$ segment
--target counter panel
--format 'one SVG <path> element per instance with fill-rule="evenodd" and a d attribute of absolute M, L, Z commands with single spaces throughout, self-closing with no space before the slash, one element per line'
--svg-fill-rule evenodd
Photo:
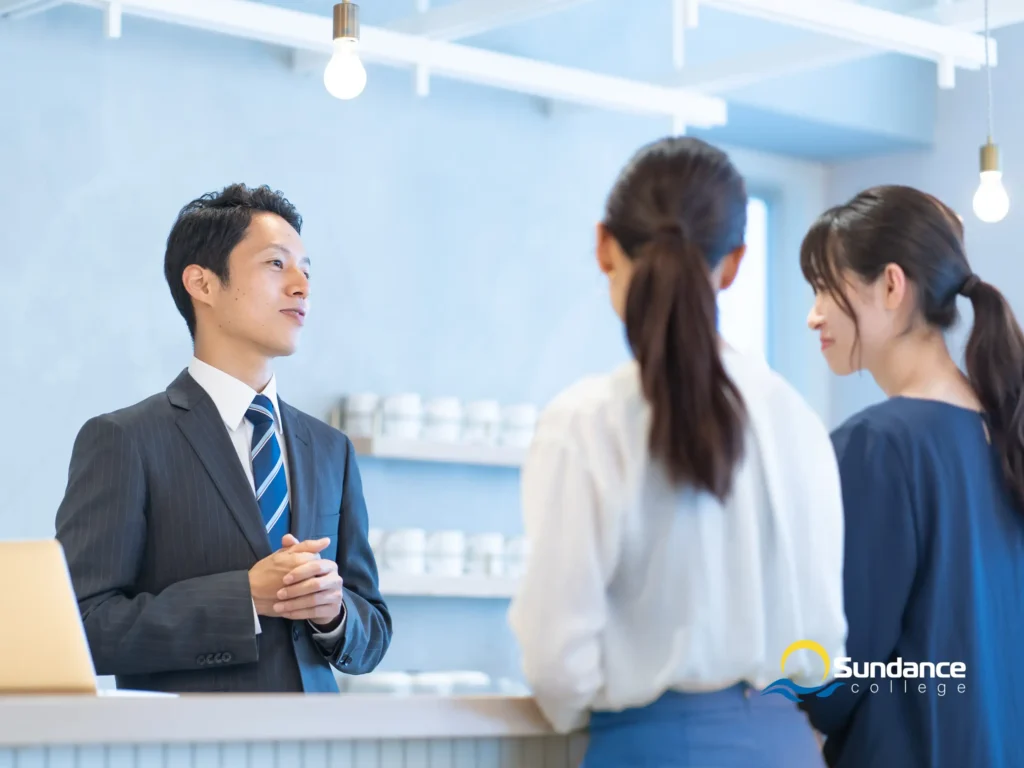
<path fill-rule="evenodd" d="M 552 736 L 526 738 L 334 741 L 304 742 L 258 742 L 223 744 L 115 745 L 60 746 L 0 749 L 0 768 L 578 768 L 585 748 L 585 737 L 578 735 L 568 737 Z"/>
<path fill-rule="evenodd" d="M 0 696 L 0 768 L 578 768 L 586 745 L 586 733 L 554 734 L 533 699 L 522 697 L 487 697 L 244 695 L 198 695 L 175 697 L 122 695 L 92 697 Z"/>

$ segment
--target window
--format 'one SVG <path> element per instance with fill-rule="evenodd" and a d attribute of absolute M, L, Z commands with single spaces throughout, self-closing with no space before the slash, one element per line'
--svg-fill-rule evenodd
<path fill-rule="evenodd" d="M 768 329 L 767 306 L 768 280 L 768 211 L 766 201 L 752 197 L 748 204 L 748 216 L 746 236 L 747 252 L 741 264 L 737 278 L 729 288 L 718 295 L 719 327 L 721 333 L 728 343 L 743 352 L 767 358 L 767 335 Z"/>

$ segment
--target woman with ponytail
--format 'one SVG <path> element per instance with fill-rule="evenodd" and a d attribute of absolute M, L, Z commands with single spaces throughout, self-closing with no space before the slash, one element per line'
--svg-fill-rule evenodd
<path fill-rule="evenodd" d="M 829 657 L 843 654 L 846 626 L 842 603 L 842 510 L 838 471 L 825 426 L 791 387 L 759 360 L 728 347 L 717 333 L 716 293 L 733 283 L 744 254 L 747 201 L 744 181 L 724 153 L 694 138 L 672 138 L 644 147 L 617 179 L 598 230 L 597 262 L 609 282 L 612 306 L 623 321 L 633 360 L 608 374 L 584 379 L 555 398 L 542 415 L 522 473 L 522 502 L 531 555 L 509 618 L 522 650 L 523 670 L 541 709 L 559 732 L 590 726 L 585 768 L 707 768 L 806 768 L 823 765 L 820 748 L 805 715 L 788 698 L 760 691 L 784 674 L 804 686 L 820 684 L 826 669 L 815 654 L 795 653 L 779 668 L 789 645 L 813 639 Z"/>
<path fill-rule="evenodd" d="M 845 602 L 849 624 L 848 655 L 855 676 L 828 698 L 808 698 L 803 705 L 825 736 L 828 765 L 842 767 L 1014 768 L 1024 765 L 1024 668 L 1019 661 L 1024 644 L 1024 336 L 1001 292 L 974 274 L 965 256 L 962 226 L 955 213 L 933 197 L 909 187 L 887 186 L 870 189 L 822 215 L 807 235 L 800 254 L 803 273 L 816 292 L 808 324 L 820 336 L 823 353 L 832 371 L 841 375 L 867 369 L 888 398 L 848 419 L 832 436 L 840 468 L 845 510 Z M 957 367 L 943 337 L 957 320 L 957 296 L 967 297 L 973 307 L 974 322 L 966 350 L 966 375 Z M 856 677 L 875 662 L 873 678 Z"/>

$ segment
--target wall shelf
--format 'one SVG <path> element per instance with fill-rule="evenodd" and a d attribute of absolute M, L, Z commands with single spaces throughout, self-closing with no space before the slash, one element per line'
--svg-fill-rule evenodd
<path fill-rule="evenodd" d="M 520 447 L 496 445 L 495 446 L 402 439 L 383 436 L 353 437 L 351 439 L 357 453 L 364 456 L 400 460 L 452 463 L 517 468 L 521 466 L 525 458 L 526 449 Z"/>
<path fill-rule="evenodd" d="M 429 574 L 418 575 L 382 570 L 380 574 L 380 590 L 383 596 L 433 597 L 444 598 L 510 599 L 515 595 L 517 587 L 517 579 L 504 577 L 482 576 L 466 576 L 454 577 Z"/>

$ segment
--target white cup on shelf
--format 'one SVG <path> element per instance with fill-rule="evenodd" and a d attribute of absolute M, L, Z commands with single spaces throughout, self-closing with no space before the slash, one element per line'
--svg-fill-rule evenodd
<path fill-rule="evenodd" d="M 529 540 L 524 536 L 508 539 L 505 550 L 505 575 L 512 578 L 521 578 L 525 571 L 530 551 L 530 547 Z"/>
<path fill-rule="evenodd" d="M 467 539 L 465 572 L 470 575 L 501 577 L 504 573 L 504 561 L 505 539 L 501 533 L 484 533 L 471 536 Z"/>
<path fill-rule="evenodd" d="M 494 400 L 482 400 L 467 403 L 464 412 L 463 441 L 470 444 L 495 445 L 498 441 L 502 417 L 500 404 Z"/>
<path fill-rule="evenodd" d="M 452 671 L 447 674 L 452 683 L 452 694 L 457 695 L 478 695 L 488 693 L 492 688 L 494 684 L 490 676 L 480 671 Z"/>
<path fill-rule="evenodd" d="M 465 566 L 466 538 L 463 531 L 453 530 L 451 531 L 439 531 L 431 534 L 428 538 L 426 544 L 426 569 L 428 573 L 452 577 L 457 577 L 463 574 Z"/>
<path fill-rule="evenodd" d="M 454 691 L 454 680 L 451 674 L 444 672 L 428 672 L 412 675 L 412 689 L 415 694 L 439 696 L 450 696 Z"/>
<path fill-rule="evenodd" d="M 405 672 L 373 672 L 365 675 L 356 675 L 348 676 L 345 685 L 346 694 L 361 694 L 410 695 L 413 691 L 413 676 Z"/>
<path fill-rule="evenodd" d="M 422 575 L 426 568 L 426 543 L 427 535 L 425 530 L 411 528 L 392 531 L 385 536 L 383 544 L 384 560 L 387 569 L 395 572 L 413 575 Z"/>
<path fill-rule="evenodd" d="M 404 439 L 418 439 L 421 435 L 423 423 L 422 400 L 419 394 L 400 394 L 387 397 L 383 402 L 381 418 L 382 424 L 382 433 L 387 436 Z"/>
<path fill-rule="evenodd" d="M 380 403 L 379 395 L 368 393 L 360 393 L 346 396 L 343 407 L 343 430 L 351 437 L 370 437 L 374 433 L 376 417 Z"/>
<path fill-rule="evenodd" d="M 458 398 L 450 397 L 442 397 L 429 400 L 425 405 L 424 410 L 423 428 L 421 436 L 426 440 L 442 442 L 457 442 L 461 435 L 461 426 L 463 411 L 462 404 Z"/>
<path fill-rule="evenodd" d="M 538 416 L 537 407 L 531 404 L 519 404 L 517 405 L 508 405 L 502 408 L 500 440 L 502 444 L 517 447 L 528 447 L 532 439 Z"/>
<path fill-rule="evenodd" d="M 412 689 L 414 694 L 441 696 L 456 696 L 479 695 L 487 693 L 493 688 L 493 682 L 487 674 L 477 671 L 442 671 L 440 672 L 425 672 L 412 675 Z"/>

